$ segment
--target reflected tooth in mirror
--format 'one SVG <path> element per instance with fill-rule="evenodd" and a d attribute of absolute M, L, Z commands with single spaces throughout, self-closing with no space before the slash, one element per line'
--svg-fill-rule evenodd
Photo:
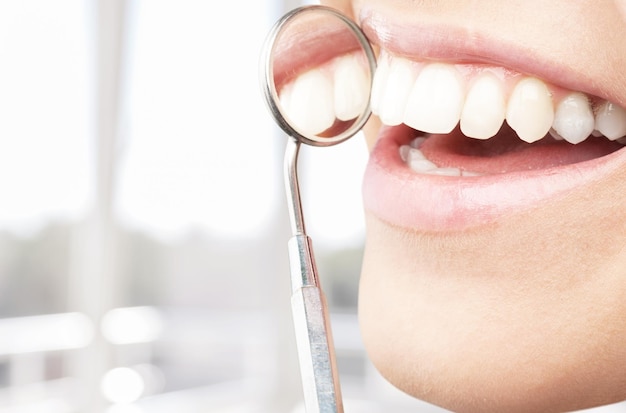
<path fill-rule="evenodd" d="M 364 125 L 370 116 L 369 101 L 372 80 L 376 67 L 375 54 L 365 35 L 355 22 L 334 9 L 322 6 L 303 6 L 289 12 L 276 22 L 269 33 L 264 45 L 261 62 L 261 86 L 267 106 L 278 125 L 287 135 L 299 142 L 322 147 L 338 144 L 355 135 Z"/>
<path fill-rule="evenodd" d="M 293 83 L 288 83 L 290 84 L 285 85 L 279 93 L 279 102 L 282 109 L 285 114 L 289 113 L 290 109 L 292 91 L 293 87 Z"/>
<path fill-rule="evenodd" d="M 500 80 L 492 73 L 485 71 L 477 77 L 470 87 L 465 100 L 460 120 L 460 128 L 464 135 L 472 138 L 481 139 L 487 139 L 496 135 L 500 129 L 505 119 L 506 109 L 503 86 Z"/>
<path fill-rule="evenodd" d="M 384 90 L 379 106 L 379 116 L 383 124 L 390 126 L 396 126 L 403 122 L 404 113 L 411 88 L 415 81 L 415 75 L 411 64 L 408 60 L 400 58 L 393 58 L 390 63 Z"/>
<path fill-rule="evenodd" d="M 598 108 L 595 120 L 595 129 L 611 140 L 616 140 L 625 136 L 626 136 L 626 110 L 623 108 L 610 102 L 606 101 Z"/>
<path fill-rule="evenodd" d="M 352 54 L 337 59 L 334 68 L 334 96 L 335 114 L 338 120 L 345 121 L 355 119 L 365 110 L 368 101 L 369 79 L 365 67 L 358 60 L 356 55 Z"/>
<path fill-rule="evenodd" d="M 517 83 L 512 92 L 508 103 L 506 115 L 506 120 L 510 127 L 516 132 L 520 139 L 528 143 L 531 143 L 541 139 L 547 134 L 552 126 L 554 119 L 554 111 L 551 94 L 544 82 L 538 79 L 529 77 L 523 79 Z"/>
<path fill-rule="evenodd" d="M 404 115 L 404 123 L 413 128 L 428 133 L 438 133 L 442 134 L 449 133 L 455 128 L 459 121 L 464 98 L 462 81 L 459 74 L 454 66 L 448 64 L 434 63 L 425 66 L 418 75 L 409 96 Z"/>
<path fill-rule="evenodd" d="M 564 98 L 557 106 L 552 127 L 558 135 L 568 142 L 574 144 L 580 143 L 590 136 L 594 130 L 595 120 L 587 96 L 579 92 L 575 92 Z"/>
<path fill-rule="evenodd" d="M 316 135 L 323 132 L 332 126 L 335 120 L 335 112 L 333 103 L 334 99 L 334 95 L 332 82 L 330 78 L 319 70 L 314 69 L 304 73 L 295 79 L 291 88 L 288 107 L 285 107 L 285 115 L 294 126 L 303 133 L 307 135 Z"/>
<path fill-rule="evenodd" d="M 388 56 L 383 55 L 378 63 L 373 82 L 372 87 L 370 99 L 370 108 L 372 112 L 377 115 L 379 114 L 380 105 L 382 98 L 386 85 L 387 80 L 389 76 L 390 65 Z"/>

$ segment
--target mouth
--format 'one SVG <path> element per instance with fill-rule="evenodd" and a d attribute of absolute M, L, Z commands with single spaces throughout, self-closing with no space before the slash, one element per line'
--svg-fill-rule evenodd
<path fill-rule="evenodd" d="M 493 222 L 510 211 L 526 210 L 543 202 L 595 183 L 626 167 L 626 110 L 615 102 L 621 98 L 596 87 L 593 81 L 567 68 L 507 45 L 476 41 L 466 45 L 453 36 L 435 36 L 420 31 L 419 37 L 401 35 L 402 28 L 392 26 L 387 20 L 366 15 L 362 25 L 367 35 L 380 49 L 379 66 L 375 75 L 371 98 L 372 111 L 383 123 L 367 169 L 363 188 L 365 208 L 389 224 L 425 231 L 443 231 L 460 230 Z M 399 41 L 408 38 L 413 42 Z"/>

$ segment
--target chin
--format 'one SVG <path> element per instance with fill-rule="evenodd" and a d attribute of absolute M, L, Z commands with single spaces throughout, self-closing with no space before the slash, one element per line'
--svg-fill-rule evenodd
<path fill-rule="evenodd" d="M 626 400 L 626 339 L 624 266 L 599 265 L 593 269 L 587 259 L 591 255 L 601 261 L 610 256 L 623 264 L 626 259 L 620 247 L 610 251 L 586 251 L 585 245 L 573 251 L 564 252 L 559 244 L 537 239 L 531 230 L 519 238 L 512 239 L 509 225 L 495 225 L 454 234 L 417 233 L 388 224 L 370 215 L 367 220 L 368 236 L 359 296 L 359 316 L 363 337 L 369 356 L 382 375 L 398 388 L 413 396 L 456 412 L 566 412 Z M 556 225 L 546 229 L 555 231 Z"/>

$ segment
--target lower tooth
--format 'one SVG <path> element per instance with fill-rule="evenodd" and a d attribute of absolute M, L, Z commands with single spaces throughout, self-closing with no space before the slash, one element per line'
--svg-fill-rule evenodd
<path fill-rule="evenodd" d="M 435 168 L 437 169 L 430 170 L 425 173 L 427 174 L 445 176 L 461 176 L 461 171 L 457 168 Z"/>
<path fill-rule="evenodd" d="M 408 163 L 411 169 L 417 172 L 427 172 L 432 170 L 437 169 L 437 165 L 431 162 L 426 159 L 409 159 Z"/>
<path fill-rule="evenodd" d="M 412 146 L 406 145 L 402 145 L 399 150 L 402 160 L 415 172 L 421 174 L 445 176 L 478 176 L 479 174 L 467 171 L 462 171 L 458 168 L 449 167 L 447 168 L 440 168 L 435 164 L 427 159 L 420 150 Z M 424 138 L 417 138 L 411 142 L 411 145 L 415 144 L 416 140 L 420 145 Z"/>
<path fill-rule="evenodd" d="M 474 176 L 483 176 L 483 174 L 477 172 L 467 171 L 463 170 L 462 172 L 461 170 L 461 176 L 471 177 Z"/>
<path fill-rule="evenodd" d="M 414 148 L 419 149 L 426 139 L 427 138 L 421 137 L 417 137 L 411 141 L 410 146 Z"/>

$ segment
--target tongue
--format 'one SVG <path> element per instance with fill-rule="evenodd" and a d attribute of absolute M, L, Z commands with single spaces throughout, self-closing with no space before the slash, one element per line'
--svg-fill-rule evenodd
<path fill-rule="evenodd" d="M 549 136 L 537 142 L 531 144 L 521 141 L 510 128 L 505 125 L 496 136 L 487 140 L 478 140 L 465 137 L 458 129 L 447 135 L 432 135 L 421 145 L 420 149 L 425 157 L 440 167 L 454 167 L 463 170 L 487 174 L 496 174 L 517 171 L 536 170 L 571 164 L 597 158 L 609 154 L 619 149 L 623 146 L 604 138 L 591 137 L 581 143 L 573 145 L 565 141 L 557 141 Z"/>

